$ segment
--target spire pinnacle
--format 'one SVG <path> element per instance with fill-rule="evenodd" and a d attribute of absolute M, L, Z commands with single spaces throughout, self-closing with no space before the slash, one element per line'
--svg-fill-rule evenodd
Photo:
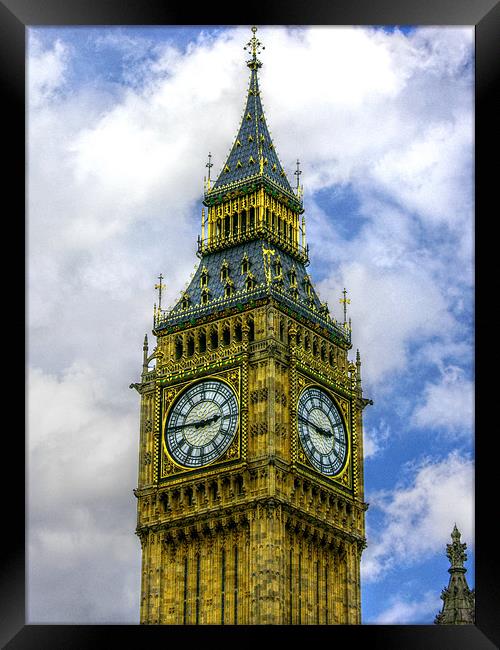
<path fill-rule="evenodd" d="M 342 294 L 343 292 L 344 297 L 339 300 L 340 303 L 344 305 L 344 324 L 346 323 L 347 319 L 347 304 L 350 304 L 351 300 L 346 297 L 347 293 L 347 291 L 344 287 Z"/>
<path fill-rule="evenodd" d="M 211 181 L 210 174 L 211 167 L 213 167 L 213 163 L 211 161 L 212 156 L 211 152 L 209 152 L 208 157 L 208 161 L 205 166 L 207 168 L 208 168 L 207 188 L 209 190 L 211 185 Z"/>
<path fill-rule="evenodd" d="M 251 59 L 247 61 L 247 66 L 252 69 L 256 69 L 262 67 L 262 62 L 257 59 L 257 54 L 260 54 L 260 48 L 265 49 L 265 48 L 255 35 L 257 31 L 257 27 L 253 25 L 251 29 L 253 34 L 252 37 L 244 48 L 244 50 L 250 50 L 252 55 Z"/>
<path fill-rule="evenodd" d="M 441 597 L 443 601 L 443 606 L 441 611 L 435 618 L 435 624 L 473 624 L 475 621 L 475 594 L 474 589 L 469 589 L 465 575 L 467 570 L 464 566 L 464 562 L 468 559 L 465 551 L 467 547 L 466 544 L 461 542 L 461 534 L 455 524 L 451 534 L 452 544 L 447 544 L 446 549 L 446 554 L 450 562 L 450 567 L 448 570 L 450 577 L 448 587 L 442 590 Z"/>
<path fill-rule="evenodd" d="M 285 192 L 287 197 L 295 207 L 300 207 L 300 201 L 292 189 L 279 159 L 266 122 L 259 86 L 258 70 L 262 65 L 257 56 L 264 47 L 256 36 L 257 27 L 252 26 L 252 37 L 244 48 L 250 52 L 251 58 L 246 62 L 251 71 L 245 106 L 237 134 L 225 163 L 215 182 L 209 177 L 205 184 L 206 189 L 205 196 L 209 200 L 220 196 L 222 191 L 231 189 L 245 191 L 255 182 L 267 184 L 275 191 Z"/>
<path fill-rule="evenodd" d="M 302 172 L 300 169 L 300 163 L 299 159 L 297 159 L 296 164 L 297 165 L 296 170 L 293 174 L 297 176 L 297 183 L 296 187 L 297 195 L 301 194 L 300 193 L 300 187 L 299 178 L 302 173 Z"/>
<path fill-rule="evenodd" d="M 465 552 L 466 544 L 460 542 L 461 534 L 457 528 L 456 523 L 451 534 L 452 544 L 447 544 L 447 556 L 450 562 L 451 566 L 449 570 L 451 572 L 455 569 L 463 569 L 467 556 Z"/>
<path fill-rule="evenodd" d="M 159 294 L 158 295 L 158 310 L 161 311 L 161 306 L 162 290 L 166 288 L 166 285 L 162 283 L 163 277 L 162 272 L 157 278 L 161 281 L 157 284 L 155 284 L 155 290 L 158 290 Z"/>

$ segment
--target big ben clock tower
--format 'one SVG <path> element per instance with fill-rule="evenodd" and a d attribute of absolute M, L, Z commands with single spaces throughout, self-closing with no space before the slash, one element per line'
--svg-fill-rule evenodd
<path fill-rule="evenodd" d="M 155 309 L 153 333 L 158 342 L 151 354 L 145 338 L 141 382 L 133 385 L 141 395 L 137 527 L 142 549 L 140 621 L 147 624 L 360 624 L 360 556 L 365 545 L 362 412 L 369 400 L 362 398 L 359 351 L 354 362 L 348 359 L 351 327 L 330 317 L 327 305 L 319 301 L 307 268 L 309 262 L 301 188 L 292 189 L 279 160 L 263 113 L 258 78 L 260 44 L 254 27 L 248 44 L 250 77 L 243 117 L 230 153 L 216 181 L 206 180 L 198 249 L 199 265 L 180 301 L 170 310 Z"/>

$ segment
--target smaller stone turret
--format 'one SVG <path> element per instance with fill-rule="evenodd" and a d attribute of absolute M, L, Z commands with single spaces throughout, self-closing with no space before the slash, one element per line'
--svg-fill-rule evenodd
<path fill-rule="evenodd" d="M 448 587 L 443 589 L 441 596 L 443 603 L 442 611 L 437 615 L 434 622 L 437 624 L 459 625 L 475 623 L 475 597 L 474 590 L 469 589 L 465 575 L 467 570 L 464 566 L 467 556 L 465 552 L 466 544 L 460 542 L 461 534 L 455 525 L 451 535 L 452 543 L 447 545 L 447 556 L 450 561 L 451 566 L 448 570 L 450 577 Z"/>

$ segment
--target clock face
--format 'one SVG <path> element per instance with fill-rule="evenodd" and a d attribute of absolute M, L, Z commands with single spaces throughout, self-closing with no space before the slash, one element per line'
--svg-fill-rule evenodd
<path fill-rule="evenodd" d="M 174 404 L 168 416 L 164 432 L 164 443 L 171 458 L 178 464 L 187 468 L 195 468 L 205 466 L 223 455 L 232 442 L 238 426 L 238 403 L 234 392 L 225 382 L 210 379 L 202 381 L 184 391 Z"/>
<path fill-rule="evenodd" d="M 348 445 L 347 434 L 342 418 L 337 407 L 326 391 L 316 387 L 308 387 L 301 393 L 298 404 L 298 427 L 299 437 L 306 456 L 316 470 L 327 476 L 336 476 L 343 468 L 347 458 Z"/>

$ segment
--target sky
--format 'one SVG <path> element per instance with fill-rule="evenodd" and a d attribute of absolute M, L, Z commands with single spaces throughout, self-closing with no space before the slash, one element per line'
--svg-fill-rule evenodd
<path fill-rule="evenodd" d="M 140 379 L 144 333 L 155 346 L 151 332 L 156 279 L 161 272 L 167 283 L 162 306 L 173 306 L 197 267 L 196 240 L 200 230 L 205 164 L 211 151 L 214 179 L 223 166 L 240 124 L 249 78 L 244 47 L 251 36 L 250 27 L 117 27 L 29 28 L 27 51 L 27 265 L 28 269 L 27 558 L 28 623 L 139 623 L 140 544 L 135 532 L 140 396 L 128 386 Z M 300 158 L 312 280 L 333 317 L 342 319 L 342 289 L 348 290 L 353 345 L 350 360 L 360 348 L 363 393 L 375 403 L 364 410 L 366 528 L 368 545 L 362 556 L 362 621 L 366 624 L 431 624 L 443 605 L 439 595 L 448 582 L 446 549 L 455 522 L 467 544 L 467 580 L 474 587 L 474 228 L 474 50 L 473 27 L 261 27 L 257 34 L 263 45 L 259 78 L 266 119 L 280 160 L 293 187 L 296 160 Z"/>

